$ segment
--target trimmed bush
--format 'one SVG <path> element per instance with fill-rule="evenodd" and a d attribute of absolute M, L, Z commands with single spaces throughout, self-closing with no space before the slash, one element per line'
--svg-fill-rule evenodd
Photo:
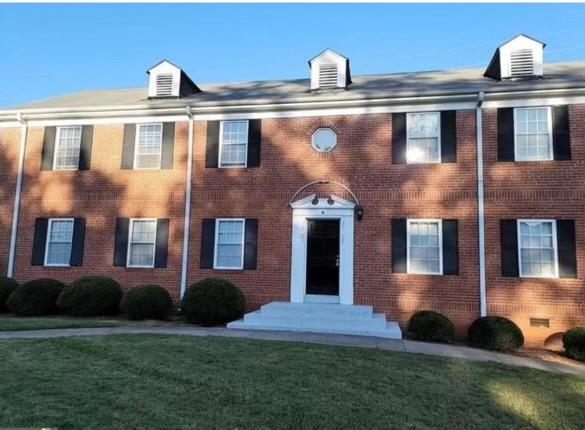
<path fill-rule="evenodd" d="M 468 343 L 472 346 L 484 349 L 506 352 L 516 350 L 524 344 L 524 337 L 520 328 L 513 322 L 507 318 L 494 316 L 489 316 L 476 319 L 469 328 L 468 333 Z"/>
<path fill-rule="evenodd" d="M 59 295 L 65 286 L 62 282 L 53 279 L 46 278 L 29 281 L 21 285 L 14 290 L 9 297 L 6 303 L 9 309 L 16 314 L 20 316 L 38 316 L 55 314 L 59 312 L 56 302 Z"/>
<path fill-rule="evenodd" d="M 19 285 L 16 281 L 11 278 L 5 277 L 0 277 L 0 312 L 5 312 L 9 310 L 6 304 L 7 300 L 10 295 Z"/>
<path fill-rule="evenodd" d="M 167 290 L 158 285 L 143 285 L 134 288 L 127 292 L 122 299 L 120 306 L 123 313 L 131 320 L 156 319 L 165 319 L 172 306 L 172 300 Z"/>
<path fill-rule="evenodd" d="M 182 301 L 182 312 L 185 316 L 186 320 L 193 323 L 204 325 L 210 325 L 223 324 L 241 318 L 244 312 L 245 306 L 245 300 L 243 294 L 234 284 L 227 280 L 216 278 L 207 278 L 190 286 L 187 290 Z"/>
<path fill-rule="evenodd" d="M 425 341 L 451 343 L 454 339 L 455 331 L 453 323 L 445 316 L 436 312 L 428 310 L 424 310 L 416 313 L 410 319 L 408 327 L 408 332 L 412 334 L 414 338 Z"/>
<path fill-rule="evenodd" d="M 567 331 L 563 336 L 563 345 L 567 356 L 574 359 L 581 361 L 585 361 L 585 327 L 576 327 Z"/>
<path fill-rule="evenodd" d="M 123 294 L 120 285 L 114 280 L 108 277 L 94 276 L 87 276 L 76 280 L 63 289 L 57 300 L 58 307 L 67 315 L 81 317 L 111 315 L 115 315 L 118 313 L 120 301 Z"/>

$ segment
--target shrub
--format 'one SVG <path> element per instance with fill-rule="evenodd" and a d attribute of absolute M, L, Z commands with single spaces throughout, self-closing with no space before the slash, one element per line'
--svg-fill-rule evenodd
<path fill-rule="evenodd" d="M 437 312 L 426 310 L 415 313 L 410 319 L 408 327 L 408 331 L 417 339 L 425 341 L 440 342 L 444 342 L 449 343 L 453 341 L 455 332 L 453 323 L 445 316 Z"/>
<path fill-rule="evenodd" d="M 143 285 L 134 288 L 127 292 L 122 299 L 120 306 L 123 313 L 131 320 L 156 319 L 165 319 L 172 306 L 172 301 L 170 296 L 166 289 L 158 285 Z"/>
<path fill-rule="evenodd" d="M 563 345 L 565 350 L 568 357 L 581 361 L 585 361 L 585 327 L 576 327 L 567 331 L 563 336 Z"/>
<path fill-rule="evenodd" d="M 38 279 L 29 281 L 19 286 L 12 292 L 7 301 L 7 306 L 11 311 L 20 316 L 36 316 L 56 314 L 59 310 L 56 304 L 57 299 L 64 287 L 64 284 L 57 280 L 45 278 L 46 279 Z"/>
<path fill-rule="evenodd" d="M 471 325 L 468 331 L 468 341 L 471 346 L 492 350 L 507 352 L 515 350 L 521 347 L 524 343 L 524 337 L 520 328 L 513 322 L 506 318 L 494 316 L 489 316 L 476 319 Z"/>
<path fill-rule="evenodd" d="M 116 315 L 118 312 L 120 301 L 122 297 L 122 291 L 120 285 L 114 280 L 108 277 L 94 276 L 89 276 L 78 279 L 63 289 L 57 300 L 58 307 L 68 315 L 82 317 L 106 315 Z"/>
<path fill-rule="evenodd" d="M 182 312 L 187 320 L 191 322 L 203 325 L 208 325 L 223 324 L 241 318 L 244 312 L 245 306 L 245 300 L 243 294 L 234 284 L 227 280 L 216 278 L 207 278 L 196 283 L 190 286 L 183 297 L 182 304 Z"/>
<path fill-rule="evenodd" d="M 7 300 L 10 295 L 19 285 L 16 281 L 11 278 L 5 277 L 0 277 L 0 312 L 5 312 L 9 310 L 6 304 Z"/>

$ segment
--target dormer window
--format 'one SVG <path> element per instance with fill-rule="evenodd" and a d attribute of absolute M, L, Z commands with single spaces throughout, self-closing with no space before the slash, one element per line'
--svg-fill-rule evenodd
<path fill-rule="evenodd" d="M 189 96 L 201 91 L 186 74 L 185 72 L 175 65 L 165 59 L 147 71 L 149 75 L 148 98 L 176 98 Z"/>
<path fill-rule="evenodd" d="M 327 49 L 309 61 L 311 72 L 311 91 L 319 90 L 338 89 L 336 88 L 346 89 L 351 83 L 351 79 L 349 65 L 349 59 L 330 49 Z"/>
<path fill-rule="evenodd" d="M 536 40 L 524 35 L 519 35 L 501 46 L 497 49 L 484 75 L 485 76 L 496 80 L 511 79 L 521 79 L 539 77 L 543 77 L 543 56 L 544 44 Z"/>

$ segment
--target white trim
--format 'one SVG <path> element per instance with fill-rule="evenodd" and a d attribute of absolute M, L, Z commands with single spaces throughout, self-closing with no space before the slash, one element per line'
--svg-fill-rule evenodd
<path fill-rule="evenodd" d="M 517 107 L 513 109 L 514 143 L 514 161 L 519 162 L 527 162 L 550 161 L 554 160 L 553 137 L 552 110 L 551 106 L 531 106 L 527 107 Z M 517 139 L 518 135 L 517 128 L 517 112 L 519 109 L 526 110 L 547 109 L 548 137 L 549 157 L 545 159 L 541 159 L 525 158 L 520 159 L 518 156 L 518 150 Z"/>
<path fill-rule="evenodd" d="M 131 268 L 155 268 L 156 252 L 156 242 L 158 231 L 158 222 L 157 218 L 130 218 L 130 223 L 128 237 L 127 256 L 126 263 L 126 267 Z M 154 222 L 155 226 L 155 237 L 153 245 L 153 260 L 152 265 L 130 265 L 130 252 L 132 243 L 132 235 L 135 221 L 149 221 Z"/>
<path fill-rule="evenodd" d="M 487 298 L 485 256 L 485 215 L 484 192 L 484 178 L 483 155 L 483 129 L 482 106 L 484 95 L 481 91 L 478 95 L 478 103 L 476 109 L 476 146 L 477 168 L 478 215 L 478 242 L 479 264 L 479 284 L 480 306 L 480 316 L 483 317 L 487 315 Z"/>
<path fill-rule="evenodd" d="M 323 153 L 327 153 L 332 151 L 337 145 L 337 133 L 330 127 L 320 127 L 314 131 L 311 137 L 311 145 L 315 151 Z M 332 133 L 335 137 L 335 141 L 333 145 L 328 149 L 319 149 L 315 143 L 315 137 L 317 133 L 327 131 L 327 130 Z"/>
<path fill-rule="evenodd" d="M 443 249 L 442 226 L 442 219 L 418 219 L 414 218 L 412 219 L 407 219 L 407 274 L 430 275 L 443 275 Z M 412 222 L 438 223 L 438 234 L 439 256 L 439 272 L 416 272 L 411 270 L 410 265 L 410 226 Z"/>
<path fill-rule="evenodd" d="M 439 164 L 442 162 L 441 155 L 441 111 L 430 111 L 428 112 L 408 112 L 406 116 L 406 149 L 407 153 L 406 156 L 406 160 L 407 164 Z M 438 129 L 437 142 L 438 146 L 437 151 L 437 159 L 432 161 L 409 161 L 408 158 L 410 140 L 409 125 L 409 118 L 417 114 L 436 114 L 438 117 Z"/>
<path fill-rule="evenodd" d="M 191 215 L 192 183 L 193 150 L 194 142 L 194 119 L 189 108 L 187 108 L 187 115 L 189 116 L 188 139 L 188 148 L 187 169 L 185 189 L 184 223 L 182 257 L 180 289 L 180 299 L 183 298 L 186 288 L 188 273 L 188 263 Z"/>
<path fill-rule="evenodd" d="M 56 127 L 56 132 L 54 145 L 54 149 L 52 169 L 55 171 L 75 171 L 79 170 L 79 161 L 81 153 L 81 147 L 83 135 L 83 125 L 71 125 L 69 126 L 60 126 Z M 75 128 L 80 130 L 79 146 L 78 157 L 78 161 L 77 166 L 73 167 L 61 167 L 57 166 L 58 153 L 61 142 L 60 143 L 61 132 L 63 128 Z"/>
<path fill-rule="evenodd" d="M 162 122 L 154 122 L 148 123 L 137 124 L 135 133 L 134 154 L 133 166 L 133 170 L 160 170 L 162 164 L 163 138 L 164 128 Z M 141 126 L 148 126 L 150 125 L 155 125 L 160 126 L 160 131 L 161 131 L 159 144 L 160 148 L 159 160 L 158 167 L 138 167 L 137 165 L 138 149 L 139 145 L 140 133 Z"/>
<path fill-rule="evenodd" d="M 45 244 L 45 248 L 43 266 L 46 267 L 70 267 L 70 263 L 64 264 L 50 264 L 47 262 L 49 254 L 49 247 L 50 239 L 52 231 L 52 226 L 54 221 L 69 221 L 72 223 L 72 227 L 71 248 L 73 247 L 73 238 L 75 226 L 75 222 L 74 218 L 49 218 L 48 221 L 46 237 Z M 71 254 L 72 250 L 71 249 L 69 259 L 71 259 Z"/>
<path fill-rule="evenodd" d="M 244 218 L 217 218 L 215 221 L 214 253 L 213 266 L 213 270 L 243 270 L 244 266 L 245 237 L 246 231 L 246 223 Z M 241 253 L 241 258 L 240 267 L 226 267 L 217 265 L 217 255 L 219 236 L 219 224 L 223 221 L 235 221 L 242 222 L 242 230 Z"/>
<path fill-rule="evenodd" d="M 556 220 L 552 219 L 517 219 L 517 245 L 519 277 L 527 278 L 555 279 L 559 278 L 558 256 L 557 229 Z M 522 223 L 552 223 L 552 229 L 553 252 L 554 258 L 554 274 L 550 276 L 538 276 L 524 275 L 522 272 L 522 254 L 520 224 Z"/>
<path fill-rule="evenodd" d="M 247 168 L 247 163 L 249 139 L 249 120 L 231 120 L 229 121 L 220 121 L 219 137 L 218 154 L 218 168 Z M 223 137 L 224 122 L 231 122 L 246 123 L 246 147 L 244 163 L 243 165 L 222 165 L 222 159 Z"/>
<path fill-rule="evenodd" d="M 349 305 L 354 304 L 354 285 L 353 281 L 354 261 L 354 228 L 355 204 L 336 196 L 332 195 L 333 204 L 329 204 L 326 198 L 317 199 L 317 204 L 313 206 L 314 194 L 292 203 L 293 215 L 291 273 L 291 302 L 301 303 L 315 299 L 316 295 L 306 295 L 307 234 L 307 219 L 328 219 L 340 221 L 339 277 L 339 303 Z M 337 296 L 333 296 L 334 301 Z"/>

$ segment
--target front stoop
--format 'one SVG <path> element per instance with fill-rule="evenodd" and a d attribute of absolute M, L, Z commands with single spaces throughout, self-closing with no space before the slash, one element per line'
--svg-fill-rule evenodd
<path fill-rule="evenodd" d="M 302 332 L 340 334 L 378 337 L 392 339 L 402 339 L 402 334 L 399 325 L 393 321 L 387 321 L 384 314 L 374 313 L 372 306 L 362 305 L 348 305 L 317 303 L 303 303 L 274 302 L 262 306 L 260 310 L 246 314 L 243 319 L 231 322 L 226 327 L 230 329 L 261 330 L 270 330 Z"/>

